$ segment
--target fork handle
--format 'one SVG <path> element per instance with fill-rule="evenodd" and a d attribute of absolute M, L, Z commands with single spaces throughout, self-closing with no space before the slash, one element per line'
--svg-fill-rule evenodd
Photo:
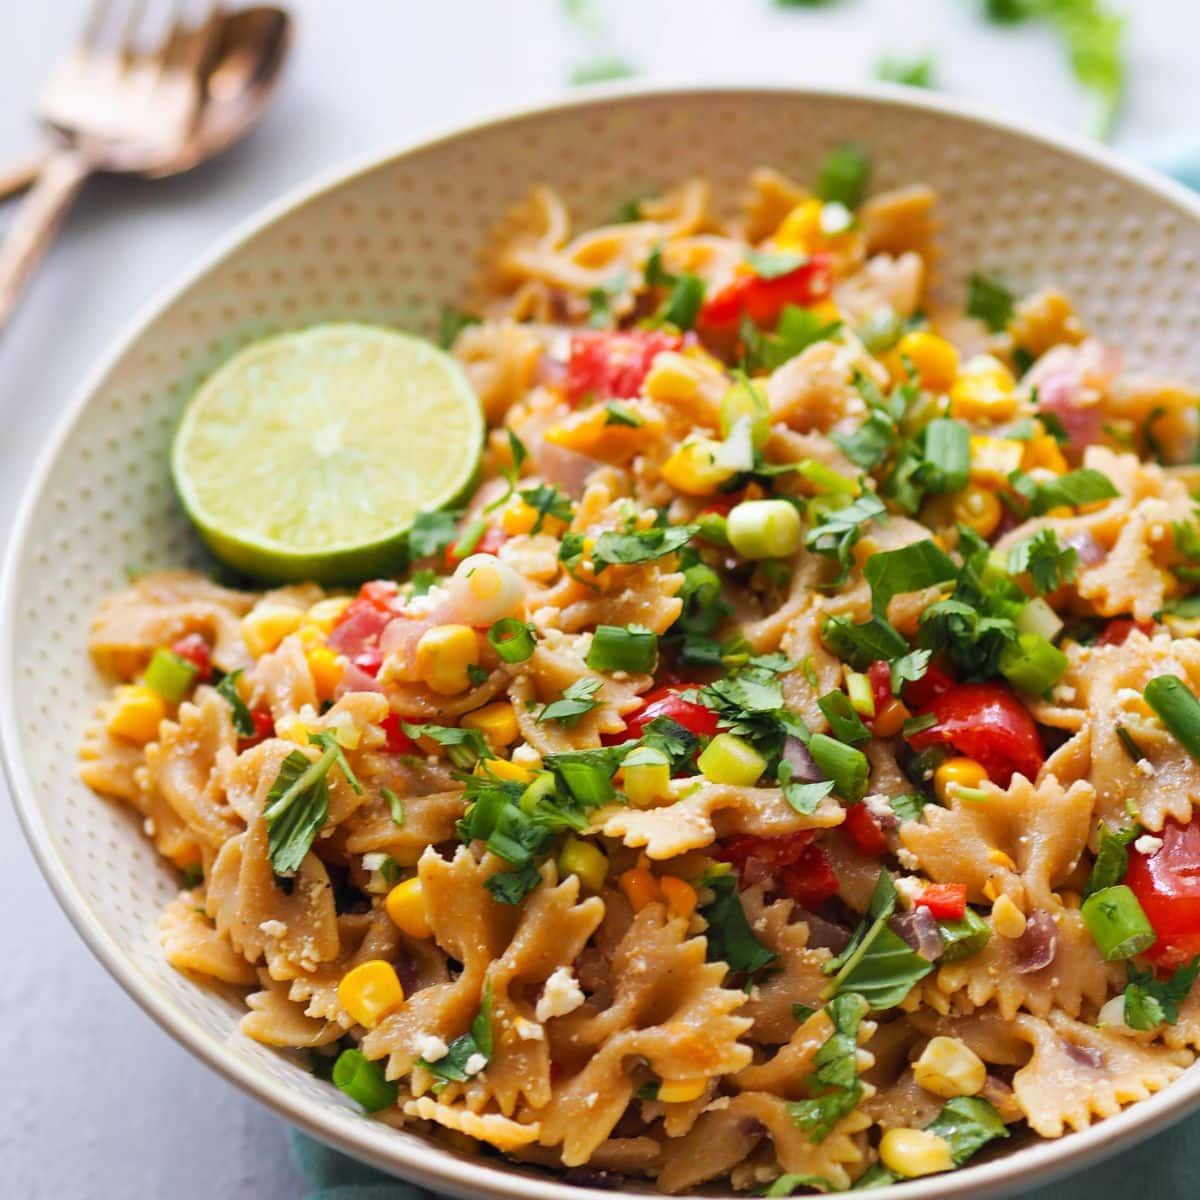
<path fill-rule="evenodd" d="M 0 330 L 6 325 L 28 280 L 52 241 L 67 211 L 93 167 L 88 157 L 73 148 L 64 147 L 54 151 L 46 160 L 34 185 L 21 204 L 0 246 Z"/>

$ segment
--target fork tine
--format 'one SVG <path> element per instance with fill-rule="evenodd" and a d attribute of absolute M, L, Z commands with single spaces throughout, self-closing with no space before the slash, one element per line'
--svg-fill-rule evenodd
<path fill-rule="evenodd" d="M 196 19 L 192 22 L 190 31 L 183 43 L 183 52 L 178 66 L 196 76 L 202 71 L 206 62 L 214 49 L 219 27 L 220 5 L 219 0 L 205 0 L 200 4 L 195 6 L 198 10 Z"/>
<path fill-rule="evenodd" d="M 110 0 L 94 0 L 85 24 L 84 31 L 80 41 L 81 45 L 89 50 L 97 49 L 104 28 L 110 11 Z"/>
<path fill-rule="evenodd" d="M 146 4 L 146 0 L 130 0 L 129 8 L 122 26 L 116 51 L 123 64 L 127 65 L 138 55 L 138 48 L 136 35 L 141 23 L 143 14 Z"/>

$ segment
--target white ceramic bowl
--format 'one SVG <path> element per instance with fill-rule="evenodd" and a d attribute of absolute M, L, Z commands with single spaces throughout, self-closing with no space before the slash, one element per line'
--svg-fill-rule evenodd
<path fill-rule="evenodd" d="M 926 180 L 941 194 L 943 284 L 958 295 L 971 268 L 999 268 L 1020 282 L 1057 281 L 1078 299 L 1089 321 L 1127 350 L 1132 362 L 1196 381 L 1200 374 L 1200 202 L 1192 194 L 1088 144 L 1022 127 L 943 98 L 883 86 L 854 92 L 725 87 L 710 89 L 603 89 L 558 105 L 482 123 L 339 172 L 255 218 L 141 316 L 75 398 L 29 489 L 9 553 L 0 608 L 0 727 L 11 790 L 35 854 L 66 912 L 103 964 L 154 1019 L 212 1067 L 313 1135 L 398 1175 L 460 1195 L 572 1200 L 603 1196 L 485 1158 L 468 1156 L 364 1118 L 348 1100 L 286 1056 L 237 1034 L 238 998 L 202 988 L 166 966 L 156 940 L 156 920 L 178 885 L 127 812 L 93 795 L 74 778 L 77 738 L 105 684 L 88 664 L 84 632 L 99 598 L 125 584 L 126 569 L 198 564 L 202 553 L 170 491 L 167 444 L 185 400 L 200 378 L 235 350 L 263 334 L 333 318 L 381 321 L 432 334 L 440 306 L 462 297 L 484 234 L 505 208 L 540 181 L 562 189 L 582 225 L 603 222 L 626 197 L 695 173 L 711 179 L 719 203 L 731 206 L 752 167 L 769 163 L 805 180 L 831 144 L 854 137 L 872 149 L 877 187 Z M 1078 1135 L 1038 1144 L 949 1176 L 897 1186 L 889 1197 L 1002 1196 L 1127 1146 L 1200 1104 L 1199 1063 L 1166 1091 Z"/>

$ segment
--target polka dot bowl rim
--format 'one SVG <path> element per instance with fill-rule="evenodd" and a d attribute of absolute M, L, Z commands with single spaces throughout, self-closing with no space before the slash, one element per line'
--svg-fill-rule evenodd
<path fill-rule="evenodd" d="M 299 1086 L 303 1069 L 298 1063 L 280 1073 L 234 1051 L 236 1031 L 219 1036 L 196 1020 L 168 990 L 149 979 L 78 882 L 57 836 L 46 788 L 36 786 L 26 747 L 37 729 L 21 704 L 17 666 L 23 592 L 38 575 L 31 537 L 72 438 L 117 366 L 134 354 L 161 315 L 264 236 L 330 195 L 349 194 L 378 173 L 438 150 L 482 146 L 512 130 L 535 131 L 554 119 L 636 113 L 643 107 L 666 104 L 680 111 L 715 112 L 723 105 L 747 109 L 813 105 L 834 117 L 842 106 L 855 106 L 881 119 L 933 122 L 950 142 L 987 138 L 1018 160 L 1032 151 L 1050 153 L 1112 183 L 1117 206 L 1130 197 L 1200 232 L 1200 198 L 1164 177 L 1080 138 L 1009 118 L 975 104 L 887 85 L 852 87 L 634 85 L 597 86 L 559 101 L 460 126 L 340 168 L 296 190 L 239 225 L 220 246 L 163 290 L 134 320 L 75 394 L 44 452 L 23 499 L 6 558 L 0 594 L 0 736 L 6 773 L 18 816 L 41 869 L 70 920 L 102 964 L 156 1022 L 215 1071 L 316 1138 L 400 1177 L 463 1197 L 522 1197 L 528 1200 L 600 1200 L 609 1192 L 561 1183 L 551 1175 L 460 1152 L 362 1117 L 330 1084 L 314 1095 Z M 1094 1163 L 1140 1140 L 1200 1106 L 1199 1062 L 1164 1090 L 1085 1130 L 1056 1141 L 1039 1142 L 948 1175 L 899 1184 L 881 1194 L 903 1198 L 1002 1196 Z M 81 724 L 95 694 L 82 687 L 67 699 L 80 708 L 73 716 Z M 85 665 L 80 628 L 78 658 Z M 918 167 L 907 178 L 921 178 Z"/>

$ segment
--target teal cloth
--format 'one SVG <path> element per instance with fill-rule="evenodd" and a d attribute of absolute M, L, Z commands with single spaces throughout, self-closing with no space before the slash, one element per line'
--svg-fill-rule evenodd
<path fill-rule="evenodd" d="M 1120 1156 L 1047 1187 L 1026 1193 L 1027 1200 L 1105 1200 L 1109 1197 L 1136 1197 L 1140 1200 L 1190 1200 L 1200 1196 L 1200 1114 L 1176 1124 Z M 438 1194 L 394 1179 L 314 1141 L 297 1131 L 292 1137 L 296 1164 L 312 1189 L 305 1200 L 439 1200 Z M 1200 150 L 1193 144 L 1164 143 L 1141 156 L 1146 162 L 1200 192 Z"/>

